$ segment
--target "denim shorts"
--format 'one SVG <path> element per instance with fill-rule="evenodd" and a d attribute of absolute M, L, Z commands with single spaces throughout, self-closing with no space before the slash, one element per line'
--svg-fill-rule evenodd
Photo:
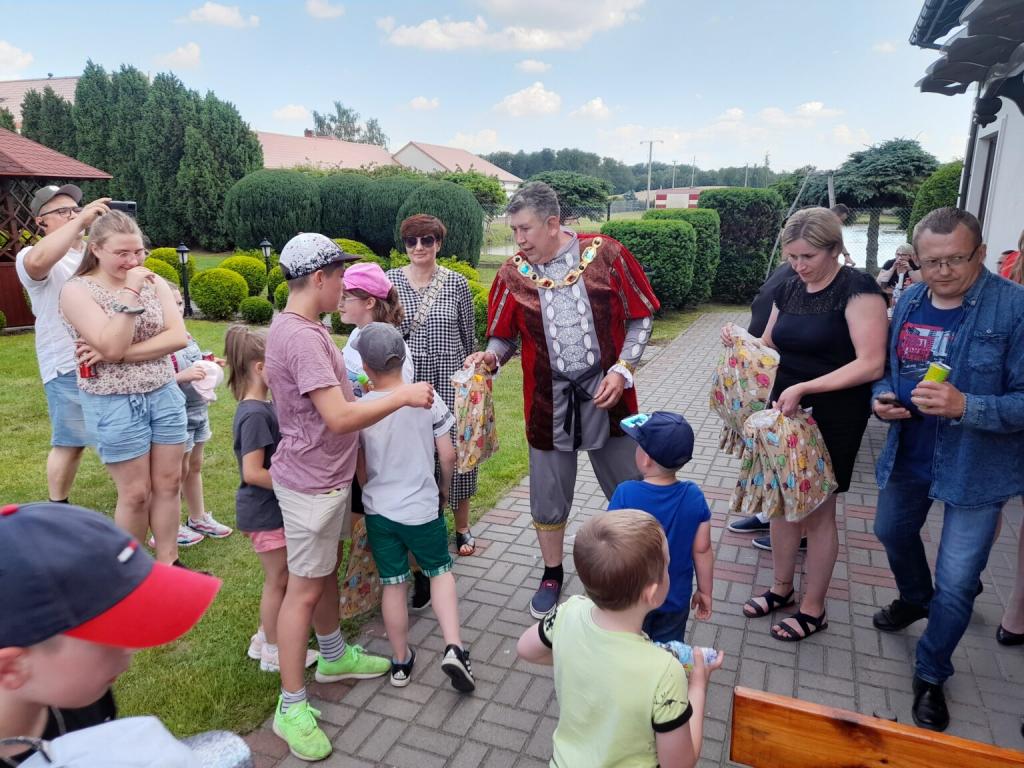
<path fill-rule="evenodd" d="M 197 444 L 204 444 L 212 440 L 212 431 L 210 423 L 208 405 L 199 407 L 190 407 L 186 410 L 187 426 L 187 438 L 185 448 L 186 453 L 190 452 Z"/>
<path fill-rule="evenodd" d="M 80 396 L 88 433 L 94 437 L 101 463 L 110 464 L 131 460 L 148 454 L 153 444 L 183 445 L 187 440 L 185 397 L 176 383 L 172 381 L 148 393 L 117 395 L 96 395 L 81 391 Z"/>
<path fill-rule="evenodd" d="M 59 375 L 46 382 L 44 387 L 51 424 L 51 445 L 65 447 L 82 447 L 93 442 L 89 439 L 80 398 L 80 391 L 77 384 L 77 375 L 74 371 Z"/>

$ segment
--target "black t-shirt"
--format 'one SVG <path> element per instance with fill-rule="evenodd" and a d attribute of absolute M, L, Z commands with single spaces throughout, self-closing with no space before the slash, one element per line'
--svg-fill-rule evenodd
<path fill-rule="evenodd" d="M 856 354 L 845 315 L 845 309 L 850 298 L 863 294 L 882 294 L 873 277 L 845 265 L 827 287 L 814 293 L 809 293 L 801 279 L 794 275 L 776 289 L 774 300 L 779 312 L 772 334 L 772 341 L 780 353 L 780 362 L 771 399 L 775 400 L 789 386 L 823 376 L 853 361 Z M 869 411 L 871 384 L 867 383 L 847 389 L 804 396 L 801 407 L 813 407 L 815 416 L 822 419 L 855 420 L 866 417 Z"/>
<path fill-rule="evenodd" d="M 895 287 L 898 281 L 899 273 L 895 270 L 886 284 L 889 287 Z M 893 258 L 886 261 L 882 266 L 882 271 L 891 269 L 897 260 Z M 921 267 L 910 258 L 909 263 L 910 270 L 916 271 Z M 904 288 L 908 287 L 913 281 L 908 272 L 905 279 Z"/>
<path fill-rule="evenodd" d="M 779 285 L 796 274 L 788 262 L 784 262 L 771 273 L 759 290 L 751 305 L 751 320 L 747 332 L 759 339 L 762 336 L 769 320 L 774 301 L 774 295 Z"/>
<path fill-rule="evenodd" d="M 41 736 L 42 740 L 51 741 L 62 735 L 101 724 L 116 718 L 117 711 L 112 692 L 110 689 L 97 701 L 85 707 L 72 709 L 60 709 L 50 708 L 45 728 Z M 34 754 L 31 749 L 20 754 L 1 759 L 17 765 L 26 760 Z"/>
<path fill-rule="evenodd" d="M 242 474 L 242 456 L 260 449 L 264 450 L 263 468 L 270 469 L 271 458 L 280 440 L 279 425 L 272 402 L 247 399 L 239 403 L 233 422 L 233 447 L 240 474 L 240 485 L 236 493 L 236 523 L 239 530 L 251 532 L 273 530 L 283 527 L 282 515 L 274 491 L 246 483 Z"/>

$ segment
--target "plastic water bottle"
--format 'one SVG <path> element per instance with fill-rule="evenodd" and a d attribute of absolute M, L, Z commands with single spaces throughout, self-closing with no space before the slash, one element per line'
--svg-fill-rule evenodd
<path fill-rule="evenodd" d="M 666 643 L 655 643 L 655 645 L 664 649 L 676 657 L 688 672 L 692 671 L 694 664 L 694 653 L 702 653 L 705 664 L 709 665 L 715 661 L 718 655 L 718 651 L 711 648 L 693 647 L 685 643 L 678 641 L 670 641 Z"/>

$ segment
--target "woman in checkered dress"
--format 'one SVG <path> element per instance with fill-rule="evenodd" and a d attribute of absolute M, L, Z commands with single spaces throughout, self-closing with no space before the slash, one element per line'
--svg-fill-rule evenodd
<path fill-rule="evenodd" d="M 406 218 L 401 224 L 400 233 L 410 260 L 410 265 L 388 271 L 387 275 L 397 290 L 405 313 L 405 319 L 399 327 L 411 350 L 415 369 L 415 380 L 428 382 L 454 413 L 454 389 L 449 378 L 461 368 L 466 357 L 475 350 L 475 324 L 472 297 L 466 279 L 461 275 L 438 265 L 437 256 L 446 233 L 444 223 L 432 216 L 421 214 Z M 457 550 L 460 555 L 471 555 L 475 550 L 475 542 L 469 527 L 469 500 L 477 490 L 477 469 L 465 473 L 455 473 L 448 498 L 455 516 Z"/>

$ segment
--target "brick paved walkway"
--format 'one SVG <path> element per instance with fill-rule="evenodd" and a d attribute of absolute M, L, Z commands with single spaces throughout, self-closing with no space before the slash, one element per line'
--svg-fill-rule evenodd
<path fill-rule="evenodd" d="M 733 765 L 727 760 L 731 688 L 738 684 L 870 714 L 888 712 L 910 723 L 911 658 L 924 622 L 894 636 L 878 632 L 870 624 L 873 610 L 897 596 L 882 548 L 870 531 L 877 494 L 872 465 L 884 438 L 884 426 L 871 420 L 850 490 L 839 506 L 840 553 L 828 602 L 829 630 L 800 643 L 787 645 L 769 637 L 769 619 L 746 620 L 739 609 L 754 584 L 758 591 L 771 585 L 771 555 L 749 547 L 746 537 L 725 532 L 727 503 L 739 463 L 717 450 L 719 422 L 706 408 L 709 377 L 719 351 L 718 328 L 729 319 L 745 325 L 744 314 L 706 314 L 642 369 L 638 377 L 642 409 L 674 409 L 687 415 L 697 435 L 696 455 L 681 475 L 701 484 L 712 508 L 716 557 L 713 617 L 706 623 L 691 622 L 690 642 L 724 649 L 728 658 L 709 689 L 702 766 Z M 411 768 L 460 768 L 473 766 L 535 768 L 547 765 L 557 713 L 550 670 L 517 661 L 514 642 L 532 620 L 526 608 L 539 575 L 538 549 L 529 516 L 527 483 L 522 482 L 475 526 L 479 556 L 459 559 L 456 566 L 465 640 L 470 646 L 479 687 L 472 697 L 455 694 L 438 665 L 443 643 L 433 614 L 412 619 L 410 638 L 418 653 L 414 681 L 404 689 L 391 688 L 386 679 L 309 687 L 336 750 L 323 766 L 397 766 Z M 1013 582 L 1022 509 L 1015 501 L 983 578 L 985 590 L 976 603 L 972 623 L 953 659 L 958 671 L 946 687 L 953 721 L 948 733 L 1014 748 L 1024 747 L 1019 729 L 1024 707 L 1024 650 L 999 647 L 993 636 Z M 590 468 L 582 463 L 566 545 L 571 552 L 573 531 L 606 504 Z M 257 766 L 296 766 L 305 764 L 287 755 L 284 745 L 265 726 L 246 737 L 257 754 Z M 378 620 L 367 626 L 363 643 L 385 656 L 390 650 Z M 568 594 L 583 592 L 569 559 L 566 563 Z M 942 515 L 935 513 L 925 532 L 937 542 Z"/>

